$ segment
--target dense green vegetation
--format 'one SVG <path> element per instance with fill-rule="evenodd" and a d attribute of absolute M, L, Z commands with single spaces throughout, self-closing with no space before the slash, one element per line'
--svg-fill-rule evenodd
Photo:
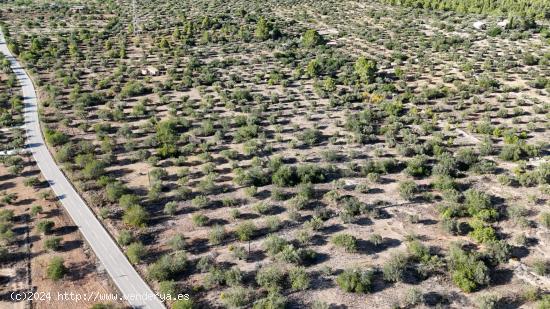
<path fill-rule="evenodd" d="M 460 13 L 493 14 L 508 16 L 535 17 L 537 18 L 550 19 L 550 3 L 545 0 L 384 0 L 384 2 L 394 5 L 402 5 L 420 8 L 443 10 L 452 10 Z"/>

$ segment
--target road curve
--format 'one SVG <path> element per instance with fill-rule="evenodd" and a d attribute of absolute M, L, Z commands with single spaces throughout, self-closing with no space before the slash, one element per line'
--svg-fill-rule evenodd
<path fill-rule="evenodd" d="M 134 308 L 164 309 L 164 305 L 140 276 L 111 237 L 61 171 L 47 148 L 43 138 L 39 122 L 37 98 L 33 83 L 25 71 L 8 49 L 3 33 L 0 32 L 0 50 L 7 58 L 22 88 L 24 103 L 24 116 L 27 139 L 27 147 L 33 156 L 44 177 L 49 183 L 58 198 L 100 261 L 103 265 L 121 293 L 118 297 L 126 301 Z"/>

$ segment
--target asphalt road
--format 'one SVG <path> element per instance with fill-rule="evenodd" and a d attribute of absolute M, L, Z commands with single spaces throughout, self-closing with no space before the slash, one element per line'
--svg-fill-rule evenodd
<path fill-rule="evenodd" d="M 4 36 L 0 32 L 0 51 L 7 57 L 16 76 L 22 88 L 24 100 L 24 110 L 25 128 L 27 136 L 27 148 L 31 151 L 34 158 L 43 175 L 76 225 L 120 291 L 119 297 L 125 299 L 133 308 L 148 308 L 155 309 L 165 308 L 165 306 L 144 281 L 130 263 L 115 242 L 101 224 L 56 164 L 45 144 L 39 123 L 37 97 L 32 81 L 8 49 Z M 92 293 L 98 291 L 88 291 Z"/>

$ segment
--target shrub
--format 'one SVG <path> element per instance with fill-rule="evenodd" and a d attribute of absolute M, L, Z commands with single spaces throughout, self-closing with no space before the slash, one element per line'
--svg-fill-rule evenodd
<path fill-rule="evenodd" d="M 135 81 L 128 81 L 123 87 L 120 92 L 120 94 L 119 94 L 121 98 L 125 98 L 139 95 L 144 94 L 147 90 L 147 89 L 141 82 Z"/>
<path fill-rule="evenodd" d="M 63 258 L 59 257 L 52 257 L 47 267 L 46 272 L 48 278 L 52 280 L 57 281 L 64 277 L 64 276 L 67 272 L 67 268 L 65 267 Z"/>
<path fill-rule="evenodd" d="M 361 57 L 356 60 L 354 67 L 355 73 L 362 81 L 366 83 L 370 83 L 373 82 L 377 71 L 377 65 L 376 61 L 364 58 L 365 57 Z"/>
<path fill-rule="evenodd" d="M 283 309 L 287 307 L 286 301 L 287 302 L 286 298 L 281 295 L 278 293 L 269 293 L 266 297 L 259 299 L 255 302 L 254 303 L 252 307 L 254 309 Z"/>
<path fill-rule="evenodd" d="M 510 245 L 504 240 L 498 241 L 493 241 L 486 244 L 486 253 L 489 259 L 492 263 L 494 265 L 502 264 L 507 262 L 511 255 L 511 251 L 512 249 Z"/>
<path fill-rule="evenodd" d="M 280 227 L 281 226 L 281 222 L 279 218 L 276 216 L 270 216 L 266 218 L 266 226 L 268 227 L 269 231 L 273 232 L 277 231 Z"/>
<path fill-rule="evenodd" d="M 126 246 L 133 242 L 134 241 L 134 237 L 132 233 L 130 231 L 126 230 L 122 230 L 119 235 L 117 239 L 117 241 L 120 245 L 125 246 Z"/>
<path fill-rule="evenodd" d="M 344 248 L 343 249 L 347 252 L 353 252 L 357 251 L 357 240 L 355 236 L 348 234 L 342 233 L 340 234 L 334 235 L 331 239 L 331 243 L 338 247 Z"/>
<path fill-rule="evenodd" d="M 198 227 L 205 226 L 209 220 L 209 218 L 205 215 L 200 213 L 196 213 L 192 215 L 192 221 L 195 226 L 200 226 Z"/>
<path fill-rule="evenodd" d="M 523 156 L 523 152 L 521 148 L 518 144 L 507 144 L 502 147 L 499 157 L 503 160 L 510 161 L 516 161 L 520 160 Z"/>
<path fill-rule="evenodd" d="M 101 176 L 105 174 L 105 164 L 102 162 L 97 160 L 93 160 L 87 162 L 82 170 L 82 175 L 85 179 L 90 180 L 97 179 Z"/>
<path fill-rule="evenodd" d="M 300 133 L 298 137 L 300 141 L 309 146 L 312 146 L 320 142 L 322 135 L 320 131 L 316 129 L 307 128 L 309 129 L 305 129 L 302 133 Z"/>
<path fill-rule="evenodd" d="M 149 214 L 148 213 L 142 206 L 138 205 L 133 205 L 127 209 L 124 213 L 123 218 L 123 222 L 128 225 L 130 226 L 137 227 L 142 227 L 146 226 L 146 224 L 149 218 Z"/>
<path fill-rule="evenodd" d="M 119 199 L 119 206 L 124 209 L 126 209 L 133 205 L 135 205 L 139 203 L 139 198 L 137 195 L 133 194 L 123 194 Z"/>
<path fill-rule="evenodd" d="M 52 129 L 47 129 L 44 131 L 44 135 L 47 143 L 53 146 L 60 146 L 66 144 L 69 140 L 68 136 L 61 132 L 56 131 Z"/>
<path fill-rule="evenodd" d="M 264 267 L 264 268 L 260 269 L 256 275 L 256 283 L 260 286 L 272 292 L 281 290 L 282 285 L 285 274 L 277 267 L 274 266 Z"/>
<path fill-rule="evenodd" d="M 176 213 L 177 209 L 177 202 L 173 201 L 170 201 L 165 204 L 163 212 L 165 212 L 163 213 L 169 216 L 173 216 Z"/>
<path fill-rule="evenodd" d="M 50 234 L 54 226 L 55 225 L 53 221 L 49 220 L 42 220 L 38 222 L 37 227 L 38 231 L 42 233 L 43 234 Z"/>
<path fill-rule="evenodd" d="M 550 264 L 547 260 L 539 259 L 534 261 L 532 266 L 533 270 L 537 275 L 541 276 L 545 276 L 550 273 Z"/>
<path fill-rule="evenodd" d="M 550 308 L 550 295 L 544 295 L 540 298 L 542 299 L 537 303 L 537 309 L 546 309 Z"/>
<path fill-rule="evenodd" d="M 313 250 L 301 248 L 297 249 L 291 244 L 284 246 L 282 250 L 274 257 L 278 260 L 286 263 L 301 264 L 314 260 L 316 256 L 316 254 Z"/>
<path fill-rule="evenodd" d="M 369 237 L 369 241 L 375 246 L 382 244 L 383 240 L 382 236 L 378 234 L 371 234 Z"/>
<path fill-rule="evenodd" d="M 182 300 L 178 300 L 172 304 L 172 309 L 191 309 L 196 308 L 192 300 L 188 299 L 180 299 Z"/>
<path fill-rule="evenodd" d="M 414 181 L 407 180 L 405 181 L 401 181 L 399 184 L 399 193 L 402 198 L 408 200 L 412 200 L 417 192 L 418 192 L 418 187 Z"/>
<path fill-rule="evenodd" d="M 318 45 L 323 43 L 323 39 L 319 33 L 316 30 L 310 29 L 303 34 L 302 39 L 302 43 L 305 47 L 309 48 L 314 47 Z"/>
<path fill-rule="evenodd" d="M 237 237 L 238 237 L 240 241 L 248 241 L 253 237 L 257 230 L 256 226 L 255 225 L 252 221 L 246 221 L 237 226 L 236 231 Z"/>
<path fill-rule="evenodd" d="M 254 293 L 251 289 L 240 286 L 236 286 L 228 289 L 222 292 L 220 296 L 222 302 L 226 307 L 231 308 L 241 308 L 249 306 L 252 302 L 254 297 Z"/>
<path fill-rule="evenodd" d="M 306 164 L 302 165 L 298 165 L 296 172 L 297 176 L 301 183 L 317 183 L 325 181 L 325 175 L 326 171 L 322 168 L 316 165 L 312 164 Z"/>
<path fill-rule="evenodd" d="M 155 280 L 159 281 L 163 281 L 167 280 L 174 279 L 181 273 L 185 270 L 188 264 L 186 253 L 182 251 L 178 251 L 171 254 L 166 254 L 149 266 L 148 273 L 149 277 Z"/>
<path fill-rule="evenodd" d="M 248 252 L 247 251 L 244 247 L 236 246 L 231 245 L 229 248 L 230 252 L 231 252 L 233 257 L 239 260 L 246 260 L 248 256 Z"/>
<path fill-rule="evenodd" d="M 107 184 L 105 189 L 106 195 L 108 201 L 113 202 L 119 201 L 121 197 L 122 197 L 126 190 L 126 188 L 122 182 L 119 181 L 118 181 Z"/>
<path fill-rule="evenodd" d="M 447 153 L 443 153 L 438 159 L 438 161 L 433 167 L 432 171 L 434 175 L 447 176 L 451 176 L 455 174 L 457 166 L 457 162 L 456 161 L 451 154 Z"/>
<path fill-rule="evenodd" d="M 550 212 L 544 212 L 540 214 L 540 218 L 539 221 L 542 226 L 548 229 L 550 229 Z"/>
<path fill-rule="evenodd" d="M 406 173 L 411 176 L 416 177 L 420 177 L 429 175 L 430 171 L 428 166 L 427 163 L 427 157 L 423 155 L 418 155 L 413 158 L 407 162 Z"/>
<path fill-rule="evenodd" d="M 132 264 L 138 264 L 143 258 L 147 253 L 147 250 L 145 246 L 140 242 L 134 242 L 129 245 L 126 252 L 129 260 Z"/>
<path fill-rule="evenodd" d="M 486 294 L 479 296 L 476 300 L 476 307 L 480 309 L 494 309 L 498 308 L 497 304 L 499 300 L 498 296 L 494 294 Z"/>
<path fill-rule="evenodd" d="M 62 238 L 60 237 L 49 237 L 51 238 L 47 238 L 44 242 L 44 247 L 48 250 L 50 250 L 57 251 L 60 247 L 61 242 Z"/>
<path fill-rule="evenodd" d="M 325 302 L 318 300 L 314 300 L 312 304 L 311 305 L 311 309 L 329 309 L 330 307 L 330 305 Z"/>
<path fill-rule="evenodd" d="M 485 224 L 482 220 L 478 219 L 472 219 L 469 224 L 472 229 L 473 229 L 468 235 L 478 242 L 483 243 L 488 243 L 496 241 L 496 234 L 494 228 L 489 225 Z"/>
<path fill-rule="evenodd" d="M 493 220 L 498 217 L 498 213 L 492 206 L 491 198 L 485 193 L 474 189 L 468 189 L 464 194 L 465 200 L 465 204 L 470 215 L 483 220 Z"/>
<path fill-rule="evenodd" d="M 194 207 L 201 208 L 208 206 L 209 202 L 209 200 L 207 196 L 203 195 L 198 195 L 191 202 Z"/>
<path fill-rule="evenodd" d="M 282 309 L 286 308 L 286 298 L 277 293 L 270 293 L 264 298 L 262 298 L 256 301 L 253 306 L 253 309 Z"/>
<path fill-rule="evenodd" d="M 31 209 L 31 214 L 33 217 L 42 212 L 43 210 L 42 206 L 38 205 L 33 205 Z"/>
<path fill-rule="evenodd" d="M 226 236 L 226 232 L 224 227 L 220 225 L 216 225 L 214 226 L 213 226 L 208 235 L 210 244 L 213 245 L 218 245 L 223 242 Z"/>
<path fill-rule="evenodd" d="M 451 272 L 451 277 L 454 283 L 465 292 L 471 292 L 477 289 L 481 285 L 486 285 L 489 281 L 489 271 L 486 265 L 478 257 L 475 253 L 470 253 L 463 250 L 455 245 L 451 247 L 449 254 L 449 268 Z"/>
<path fill-rule="evenodd" d="M 253 205 L 252 209 L 259 214 L 266 214 L 270 212 L 272 208 L 272 206 L 268 203 L 264 201 L 263 201 Z"/>
<path fill-rule="evenodd" d="M 296 182 L 296 177 L 295 172 L 292 167 L 284 165 L 278 168 L 272 175 L 272 180 L 273 184 L 274 184 L 281 187 L 294 185 Z"/>
<path fill-rule="evenodd" d="M 289 280 L 290 286 L 293 291 L 302 291 L 308 289 L 310 284 L 310 279 L 309 275 L 304 267 L 295 267 L 290 270 L 289 271 Z"/>
<path fill-rule="evenodd" d="M 421 290 L 417 288 L 412 288 L 408 290 L 404 300 L 406 309 L 407 308 L 411 308 L 416 306 L 422 303 L 423 301 L 423 294 Z"/>
<path fill-rule="evenodd" d="M 278 236 L 272 234 L 267 237 L 263 244 L 263 246 L 267 252 L 268 256 L 274 256 L 283 250 L 284 248 L 288 243 L 286 240 Z"/>
<path fill-rule="evenodd" d="M 407 249 L 411 257 L 412 258 L 417 261 L 426 260 L 430 258 L 430 252 L 429 248 L 417 240 L 412 240 L 414 241 L 409 242 L 407 246 Z"/>
<path fill-rule="evenodd" d="M 396 282 L 401 280 L 403 276 L 404 271 L 407 264 L 407 256 L 402 253 L 395 253 L 391 255 L 388 261 L 384 264 L 382 269 L 383 273 L 384 280 L 391 282 Z"/>
<path fill-rule="evenodd" d="M 243 278 L 243 274 L 241 270 L 237 267 L 235 266 L 230 269 L 224 272 L 224 280 L 227 285 L 231 286 L 235 286 L 241 283 L 241 282 Z"/>
<path fill-rule="evenodd" d="M 373 283 L 373 271 L 361 271 L 357 269 L 346 269 L 337 277 L 336 282 L 340 288 L 346 292 L 359 293 L 366 293 L 371 291 Z"/>

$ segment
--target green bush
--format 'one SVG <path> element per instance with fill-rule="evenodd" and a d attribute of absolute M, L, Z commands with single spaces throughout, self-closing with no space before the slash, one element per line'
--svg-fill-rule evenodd
<path fill-rule="evenodd" d="M 256 225 L 251 221 L 246 221 L 237 226 L 236 230 L 236 234 L 240 241 L 249 241 L 256 234 L 257 230 Z"/>
<path fill-rule="evenodd" d="M 163 210 L 164 214 L 169 215 L 167 216 L 172 216 L 176 213 L 178 205 L 177 202 L 173 201 L 171 201 L 166 203 Z"/>
<path fill-rule="evenodd" d="M 346 292 L 361 293 L 366 293 L 371 291 L 373 283 L 373 279 L 374 275 L 372 271 L 363 271 L 356 269 L 346 269 L 337 277 L 336 282 L 341 289 Z"/>
<path fill-rule="evenodd" d="M 105 174 L 105 165 L 102 161 L 95 160 L 91 159 L 93 160 L 86 162 L 82 170 L 82 175 L 85 179 L 90 180 L 97 179 L 103 175 Z"/>
<path fill-rule="evenodd" d="M 155 280 L 159 281 L 163 281 L 167 280 L 174 279 L 185 270 L 188 264 L 187 255 L 182 251 L 178 251 L 171 254 L 166 254 L 149 266 L 148 273 L 149 277 Z"/>
<path fill-rule="evenodd" d="M 188 299 L 180 299 L 182 300 L 178 300 L 172 304 L 172 309 L 192 309 L 196 308 L 192 300 Z"/>
<path fill-rule="evenodd" d="M 476 300 L 476 308 L 481 309 L 496 309 L 498 308 L 498 304 L 499 298 L 497 295 L 493 294 L 483 294 L 485 295 L 480 295 Z"/>
<path fill-rule="evenodd" d="M 540 218 L 539 221 L 542 226 L 548 229 L 550 229 L 550 212 L 544 212 L 540 214 Z"/>
<path fill-rule="evenodd" d="M 47 143 L 53 146 L 60 146 L 66 144 L 69 140 L 68 136 L 61 132 L 56 131 L 52 129 L 47 129 L 44 131 L 44 135 Z"/>
<path fill-rule="evenodd" d="M 418 187 L 414 181 L 407 180 L 399 182 L 399 193 L 402 198 L 409 201 L 414 199 L 415 195 L 418 191 Z"/>
<path fill-rule="evenodd" d="M 309 146 L 312 146 L 320 142 L 322 135 L 320 131 L 316 129 L 314 129 L 308 128 L 302 131 L 298 136 L 299 140 L 303 142 L 305 144 Z"/>
<path fill-rule="evenodd" d="M 485 253 L 493 265 L 497 265 L 507 263 L 509 258 L 511 257 L 511 252 L 512 248 L 505 240 L 501 240 L 499 241 L 493 241 L 486 244 L 486 249 Z"/>
<path fill-rule="evenodd" d="M 432 170 L 433 175 L 447 176 L 451 176 L 455 174 L 457 166 L 457 163 L 454 157 L 450 154 L 446 152 L 444 153 L 438 157 L 438 161 L 434 166 Z"/>
<path fill-rule="evenodd" d="M 323 39 L 319 33 L 316 30 L 310 29 L 303 34 L 302 39 L 302 43 L 305 47 L 309 48 L 314 47 L 323 43 Z"/>
<path fill-rule="evenodd" d="M 64 276 L 67 272 L 67 268 L 65 267 L 63 258 L 59 257 L 52 257 L 46 269 L 46 273 L 48 278 L 52 280 L 57 281 L 64 277 Z"/>
<path fill-rule="evenodd" d="M 549 274 L 550 272 L 550 264 L 547 260 L 541 259 L 539 259 L 534 261 L 532 266 L 533 270 L 537 275 L 541 276 L 545 276 Z"/>
<path fill-rule="evenodd" d="M 226 307 L 231 308 L 244 308 L 250 305 L 254 298 L 254 293 L 251 289 L 240 286 L 234 286 L 222 292 L 220 296 L 222 302 Z"/>
<path fill-rule="evenodd" d="M 266 289 L 271 292 L 279 291 L 282 289 L 283 281 L 285 274 L 281 269 L 275 266 L 265 267 L 260 269 L 256 275 L 256 283 L 260 286 Z"/>
<path fill-rule="evenodd" d="M 544 295 L 540 298 L 542 299 L 537 303 L 537 309 L 546 309 L 550 308 L 550 295 Z"/>
<path fill-rule="evenodd" d="M 149 214 L 142 206 L 138 205 L 133 205 L 127 209 L 124 213 L 123 218 L 123 222 L 128 225 L 134 227 L 145 227 L 149 218 Z"/>
<path fill-rule="evenodd" d="M 396 282 L 402 280 L 403 274 L 408 261 L 408 259 L 406 255 L 400 252 L 399 253 L 395 253 L 391 255 L 389 259 L 384 264 L 382 269 L 384 280 L 391 282 Z"/>
<path fill-rule="evenodd" d="M 348 234 L 343 233 L 335 235 L 331 238 L 331 243 L 338 247 L 342 248 L 347 252 L 353 252 L 357 251 L 357 240 L 355 236 Z"/>
<path fill-rule="evenodd" d="M 183 234 L 176 234 L 169 239 L 171 240 L 168 240 L 168 244 L 173 251 L 177 251 L 182 250 L 185 248 L 185 238 Z"/>
<path fill-rule="evenodd" d="M 44 246 L 47 250 L 51 250 L 56 251 L 60 248 L 62 238 L 60 237 L 51 237 L 44 240 Z"/>
<path fill-rule="evenodd" d="M 500 152 L 499 156 L 502 160 L 511 161 L 517 161 L 523 158 L 524 154 L 524 153 L 520 145 L 516 144 L 508 144 L 504 145 Z"/>
<path fill-rule="evenodd" d="M 50 234 L 53 229 L 54 225 L 55 225 L 53 221 L 49 220 L 42 220 L 37 223 L 37 230 L 43 234 Z"/>
<path fill-rule="evenodd" d="M 200 213 L 196 213 L 192 215 L 192 218 L 191 218 L 194 225 L 197 226 L 202 227 L 200 226 L 205 226 L 209 220 L 209 218 L 205 215 Z"/>
<path fill-rule="evenodd" d="M 161 295 L 173 297 L 177 297 L 178 291 L 178 287 L 177 283 L 173 280 L 166 280 L 168 281 L 163 281 L 159 282 L 159 292 Z"/>
<path fill-rule="evenodd" d="M 212 245 L 218 245 L 222 243 L 226 236 L 226 232 L 224 227 L 220 225 L 214 225 L 208 234 L 209 242 Z"/>
<path fill-rule="evenodd" d="M 288 243 L 286 240 L 278 236 L 272 234 L 268 236 L 267 237 L 265 241 L 264 240 L 263 246 L 269 256 L 274 256 L 283 250 L 284 248 Z"/>
<path fill-rule="evenodd" d="M 113 202 L 119 201 L 120 199 L 124 194 L 127 189 L 122 182 L 118 181 L 108 183 L 105 188 L 106 196 L 108 201 Z"/>
<path fill-rule="evenodd" d="M 427 162 L 427 157 L 424 155 L 418 155 L 413 158 L 407 162 L 407 166 L 405 170 L 408 175 L 415 177 L 421 177 L 426 176 L 430 174 L 430 170 L 428 165 Z"/>
<path fill-rule="evenodd" d="M 496 233 L 494 228 L 479 219 L 472 219 L 469 224 L 472 230 L 468 235 L 478 242 L 481 243 L 488 243 L 496 241 Z"/>
<path fill-rule="evenodd" d="M 489 271 L 486 265 L 479 258 L 477 254 L 464 251 L 460 247 L 453 245 L 450 249 L 448 260 L 449 260 L 448 264 L 452 279 L 455 284 L 465 292 L 471 292 L 479 288 L 479 286 L 484 285 L 489 283 Z"/>
<path fill-rule="evenodd" d="M 498 212 L 493 208 L 490 196 L 483 192 L 472 189 L 468 189 L 464 194 L 465 200 L 465 204 L 467 208 L 469 214 L 474 217 L 483 220 L 494 220 L 498 218 Z"/>
<path fill-rule="evenodd" d="M 124 194 L 122 195 L 121 195 L 118 201 L 120 207 L 124 209 L 126 209 L 133 205 L 135 205 L 139 203 L 139 201 L 140 201 L 138 196 L 134 194 Z"/>
<path fill-rule="evenodd" d="M 292 290 L 295 291 L 303 291 L 309 288 L 310 283 L 310 279 L 309 275 L 304 267 L 295 267 L 289 270 L 289 284 Z"/>
<path fill-rule="evenodd" d="M 272 175 L 272 183 L 280 187 L 291 186 L 295 184 L 297 180 L 297 177 L 293 168 L 290 166 L 283 165 L 278 168 Z"/>
<path fill-rule="evenodd" d="M 365 57 L 361 57 L 356 60 L 356 61 L 354 65 L 355 74 L 357 74 L 362 81 L 366 83 L 372 83 L 374 80 L 377 70 L 377 65 L 376 61 L 364 58 Z"/>
<path fill-rule="evenodd" d="M 262 298 L 256 301 L 253 306 L 253 309 L 282 309 L 286 308 L 286 298 L 277 293 L 270 293 L 264 298 Z"/>
<path fill-rule="evenodd" d="M 129 245 L 127 249 L 127 254 L 128 258 L 132 264 L 136 264 L 140 263 L 143 258 L 147 254 L 147 250 L 145 246 L 140 242 L 134 242 Z"/>

